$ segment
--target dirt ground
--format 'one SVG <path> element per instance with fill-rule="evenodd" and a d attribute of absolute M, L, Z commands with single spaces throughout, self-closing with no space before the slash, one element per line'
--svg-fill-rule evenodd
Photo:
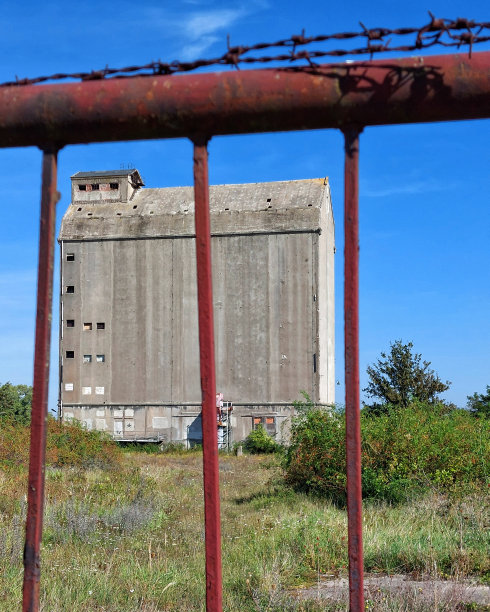
<path fill-rule="evenodd" d="M 414 579 L 410 576 L 397 574 L 398 575 L 369 575 L 364 578 L 365 601 L 370 601 L 374 604 L 381 601 L 385 596 L 400 598 L 409 609 L 418 608 L 422 605 L 427 606 L 431 609 L 461 609 L 490 610 L 490 587 L 470 581 L 448 581 L 428 579 Z M 298 589 L 295 594 L 299 599 L 314 599 L 330 603 L 348 604 L 348 579 L 320 576 L 319 581 L 315 585 L 308 588 Z M 472 607 L 460 608 L 461 605 L 467 605 Z M 414 608 L 409 608 L 411 602 Z"/>

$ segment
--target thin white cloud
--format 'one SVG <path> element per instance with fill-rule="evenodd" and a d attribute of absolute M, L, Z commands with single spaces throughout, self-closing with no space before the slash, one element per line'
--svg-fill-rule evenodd
<path fill-rule="evenodd" d="M 415 181 L 394 185 L 377 186 L 361 185 L 360 191 L 360 195 L 366 197 L 385 197 L 399 195 L 414 195 L 432 192 L 446 191 L 447 190 L 456 188 L 456 184 L 451 184 L 447 182 L 429 181 Z"/>
<path fill-rule="evenodd" d="M 184 32 L 191 37 L 204 37 L 223 29 L 229 27 L 247 12 L 244 8 L 237 8 L 235 9 L 219 9 L 195 12 L 185 19 Z"/>
<path fill-rule="evenodd" d="M 196 59 L 203 55 L 205 51 L 211 47 L 214 43 L 220 40 L 220 37 L 214 36 L 204 36 L 198 40 L 183 47 L 180 53 L 180 58 L 184 61 L 188 61 Z"/>
<path fill-rule="evenodd" d="M 179 60 L 188 61 L 196 59 L 206 53 L 211 46 L 220 41 L 224 52 L 226 41 L 225 36 L 230 28 L 243 18 L 258 11 L 264 10 L 268 6 L 267 2 L 260 0 L 252 0 L 251 2 L 231 8 L 216 8 L 206 7 L 202 3 L 191 1 L 186 3 L 189 8 L 183 11 L 171 10 L 158 7 L 149 7 L 143 10 L 140 19 L 142 27 L 157 29 L 166 33 L 172 40 L 176 55 Z"/>

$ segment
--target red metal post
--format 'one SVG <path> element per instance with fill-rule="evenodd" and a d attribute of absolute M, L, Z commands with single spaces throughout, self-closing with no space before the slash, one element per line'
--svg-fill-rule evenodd
<path fill-rule="evenodd" d="M 42 533 L 44 490 L 46 429 L 49 377 L 49 364 L 52 306 L 56 205 L 58 199 L 57 188 L 57 150 L 43 152 L 40 229 L 38 270 L 37 303 L 34 369 L 28 490 L 28 501 L 24 555 L 23 612 L 37 612 L 39 608 L 40 553 Z"/>
<path fill-rule="evenodd" d="M 220 516 L 218 450 L 217 437 L 216 392 L 214 337 L 210 220 L 209 199 L 207 138 L 194 140 L 194 178 L 196 246 L 199 324 L 200 372 L 202 395 L 203 465 L 205 517 L 206 579 L 206 612 L 221 612 L 222 608 L 221 539 Z"/>
<path fill-rule="evenodd" d="M 345 145 L 344 196 L 344 234 L 345 238 L 344 255 L 344 294 L 346 417 L 347 494 L 348 526 L 349 585 L 350 612 L 364 612 L 363 570 L 362 512 L 361 457 L 360 408 L 359 353 L 359 260 L 358 187 L 359 127 L 353 126 L 344 129 Z"/>

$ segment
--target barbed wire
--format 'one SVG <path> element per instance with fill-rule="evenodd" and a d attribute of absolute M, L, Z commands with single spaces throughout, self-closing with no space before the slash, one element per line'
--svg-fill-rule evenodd
<path fill-rule="evenodd" d="M 326 35 L 306 36 L 304 30 L 301 35 L 296 35 L 270 43 L 259 43 L 248 46 L 231 46 L 229 36 L 227 40 L 227 51 L 219 57 L 198 60 L 190 62 L 175 61 L 169 62 L 155 61 L 142 65 L 127 66 L 122 68 L 105 68 L 88 72 L 60 73 L 32 78 L 24 78 L 2 83 L 0 87 L 30 85 L 53 81 L 72 79 L 86 81 L 99 79 L 155 75 L 168 75 L 187 72 L 210 66 L 229 66 L 239 69 L 239 64 L 296 62 L 305 61 L 307 66 L 317 66 L 315 60 L 320 58 L 369 55 L 371 60 L 374 54 L 386 52 L 400 52 L 421 51 L 435 46 L 456 47 L 468 46 L 470 58 L 474 44 L 490 41 L 490 35 L 481 35 L 490 31 L 490 22 L 477 22 L 463 18 L 453 20 L 437 18 L 429 11 L 430 22 L 423 27 L 390 29 L 386 28 L 377 28 L 369 29 L 361 22 L 362 30 L 357 32 L 345 32 Z M 353 40 L 355 39 L 365 40 L 363 46 L 350 49 L 337 49 L 311 50 L 298 48 L 317 43 L 340 40 Z M 274 48 L 287 49 L 286 53 L 275 55 L 255 56 L 256 52 Z M 404 37 L 411 36 L 416 39 L 407 44 L 394 44 L 391 37 Z"/>

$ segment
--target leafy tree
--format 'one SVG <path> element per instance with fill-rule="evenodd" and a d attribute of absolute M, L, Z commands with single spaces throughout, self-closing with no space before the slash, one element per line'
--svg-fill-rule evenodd
<path fill-rule="evenodd" d="M 394 407 L 406 407 L 414 400 L 432 404 L 438 401 L 438 395 L 448 389 L 451 383 L 447 380 L 444 384 L 435 372 L 429 368 L 431 362 L 421 361 L 421 355 L 412 352 L 413 342 L 403 344 L 400 339 L 391 344 L 389 353 L 382 352 L 381 357 L 375 364 L 368 366 L 367 371 L 369 378 L 368 386 L 363 391 L 373 398 L 377 398 L 382 401 L 366 407 L 369 412 L 380 414 L 388 411 L 390 405 Z"/>
<path fill-rule="evenodd" d="M 9 382 L 0 386 L 0 418 L 11 418 L 24 423 L 30 422 L 32 398 L 32 387 L 27 385 L 13 385 Z"/>
<path fill-rule="evenodd" d="M 468 401 L 467 404 L 469 408 L 474 414 L 474 415 L 479 417 L 486 418 L 490 417 L 490 387 L 488 384 L 486 388 L 486 393 L 480 394 L 475 392 L 472 396 L 467 396 Z"/>

